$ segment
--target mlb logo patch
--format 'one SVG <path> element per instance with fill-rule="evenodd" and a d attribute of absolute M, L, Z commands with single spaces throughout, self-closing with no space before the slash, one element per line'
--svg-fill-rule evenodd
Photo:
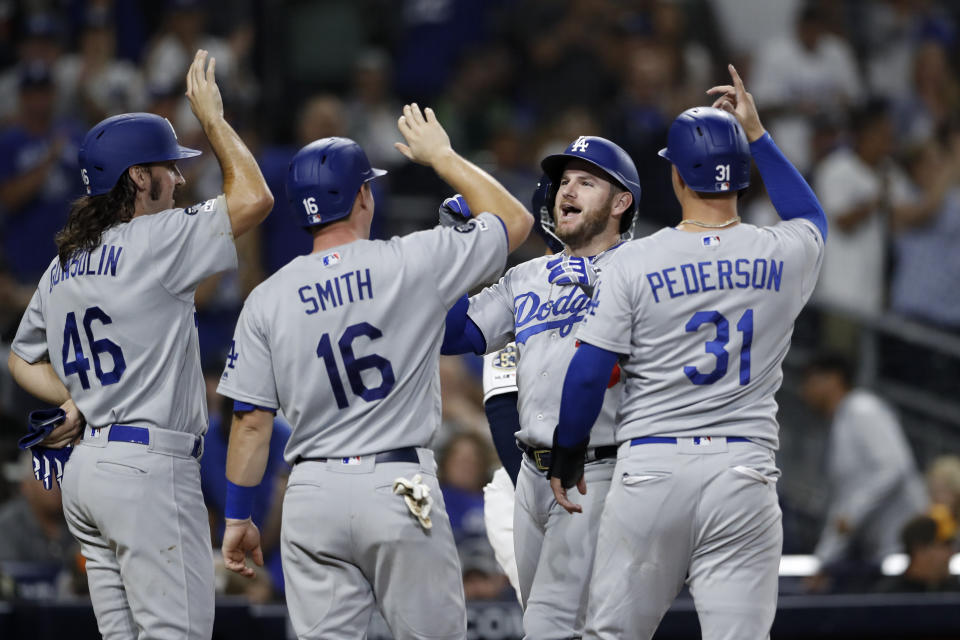
<path fill-rule="evenodd" d="M 693 440 L 694 445 L 699 445 L 703 444 L 704 445 L 712 443 L 712 437 L 694 437 Z"/>
<path fill-rule="evenodd" d="M 702 239 L 702 243 L 704 247 L 714 247 L 720 244 L 720 236 L 703 236 Z"/>
<path fill-rule="evenodd" d="M 321 257 L 322 263 L 325 267 L 330 267 L 339 264 L 341 261 L 341 256 L 338 251 L 328 254 Z"/>
<path fill-rule="evenodd" d="M 319 224 L 321 221 L 322 216 L 319 214 L 311 214 L 307 216 L 307 217 L 309 224 Z"/>
<path fill-rule="evenodd" d="M 346 465 L 358 465 L 362 463 L 362 456 L 355 456 L 353 457 L 345 457 L 341 459 L 341 464 Z"/>
<path fill-rule="evenodd" d="M 101 428 L 95 427 L 90 427 L 89 432 L 89 437 L 94 438 L 99 438 L 100 436 L 100 432 Z"/>
<path fill-rule="evenodd" d="M 726 181 L 718 183 L 716 185 L 717 190 L 722 191 L 729 191 L 730 189 L 730 183 Z"/>

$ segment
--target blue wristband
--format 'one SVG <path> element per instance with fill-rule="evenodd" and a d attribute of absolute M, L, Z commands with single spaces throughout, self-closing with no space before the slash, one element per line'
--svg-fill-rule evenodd
<path fill-rule="evenodd" d="M 224 512 L 224 518 L 244 520 L 251 517 L 256 491 L 259 486 L 241 486 L 227 480 L 226 502 Z"/>

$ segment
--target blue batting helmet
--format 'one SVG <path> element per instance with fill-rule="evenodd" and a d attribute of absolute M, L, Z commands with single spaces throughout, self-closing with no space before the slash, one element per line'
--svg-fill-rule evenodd
<path fill-rule="evenodd" d="M 386 174 L 385 170 L 372 168 L 362 148 L 351 139 L 339 137 L 329 137 L 314 141 L 301 149 L 291 161 L 287 177 L 286 188 L 288 200 L 301 226 L 309 227 L 334 221 L 348 216 L 352 209 L 356 195 L 364 183 Z"/>
<path fill-rule="evenodd" d="M 751 155 L 746 135 L 735 116 L 721 109 L 710 107 L 695 107 L 685 111 L 674 120 L 668 132 L 668 146 L 660 151 L 659 155 L 674 164 L 683 180 L 693 191 L 712 193 L 736 192 L 749 186 Z"/>
<path fill-rule="evenodd" d="M 539 180 L 531 199 L 531 209 L 534 215 L 534 230 L 544 241 L 552 253 L 560 253 L 564 247 L 563 243 L 555 234 L 555 223 L 551 206 L 547 202 L 552 202 L 554 195 L 552 189 L 552 182 L 545 173 Z"/>
<path fill-rule="evenodd" d="M 127 113 L 108 118 L 95 125 L 85 136 L 78 155 L 82 179 L 88 196 L 101 195 L 112 190 L 123 173 L 130 167 L 135 165 L 184 159 L 200 155 L 201 151 L 180 146 L 172 125 L 166 118 L 150 113 Z"/>
<path fill-rule="evenodd" d="M 638 172 L 633 161 L 624 149 L 611 141 L 597 136 L 580 136 L 568 146 L 564 153 L 549 155 L 541 161 L 541 167 L 554 186 L 547 199 L 548 208 L 552 212 L 559 182 L 566 164 L 572 159 L 581 159 L 601 169 L 615 182 L 633 195 L 633 203 L 631 209 L 624 213 L 620 223 L 620 232 L 624 233 L 629 230 L 638 213 L 641 194 Z"/>

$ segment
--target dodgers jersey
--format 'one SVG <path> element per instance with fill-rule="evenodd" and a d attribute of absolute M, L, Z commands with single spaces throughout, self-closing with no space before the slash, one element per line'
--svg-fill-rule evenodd
<path fill-rule="evenodd" d="M 794 321 L 813 291 L 823 258 L 824 240 L 814 224 L 801 217 L 762 228 L 747 224 L 697 234 L 668 228 L 622 247 L 601 274 L 587 316 L 576 334 L 583 341 L 619 354 L 626 380 L 617 422 L 617 443 L 643 436 L 744 436 L 774 449 L 778 447 L 775 394 L 782 381 L 781 364 L 789 347 Z"/>
<path fill-rule="evenodd" d="M 293 429 L 284 456 L 291 465 L 300 457 L 343 457 L 360 456 L 407 446 L 424 447 L 440 423 L 441 408 L 438 360 L 447 311 L 466 290 L 493 279 L 504 267 L 508 251 L 506 229 L 498 217 L 486 212 L 459 227 L 438 227 L 385 241 L 361 240 L 294 259 L 251 292 L 238 319 L 235 337 L 218 389 L 219 394 L 262 407 L 281 409 Z"/>
<path fill-rule="evenodd" d="M 138 217 L 103 231 L 100 245 L 89 252 L 77 252 L 64 270 L 56 257 L 49 265 L 21 321 L 11 349 L 27 362 L 34 363 L 48 358 L 90 426 L 105 426 L 116 423 L 174 430 L 202 436 L 207 427 L 207 410 L 195 317 L 194 292 L 201 281 L 210 275 L 237 267 L 237 255 L 224 195 L 197 205 Z"/>
<path fill-rule="evenodd" d="M 552 285 L 548 280 L 549 272 L 545 265 L 557 256 L 543 256 L 513 267 L 494 285 L 471 297 L 468 314 L 483 334 L 488 352 L 497 351 L 513 340 L 516 344 L 515 360 L 520 430 L 515 436 L 523 443 L 538 448 L 552 447 L 553 433 L 559 419 L 559 410 L 564 376 L 576 349 L 575 326 L 584 319 L 590 299 L 577 285 Z M 590 447 L 614 444 L 614 423 L 623 385 L 618 382 L 606 391 L 601 413 L 591 433 Z M 624 245 L 617 245 L 594 258 L 594 264 L 602 271 L 610 268 L 612 256 L 622 250 Z"/>

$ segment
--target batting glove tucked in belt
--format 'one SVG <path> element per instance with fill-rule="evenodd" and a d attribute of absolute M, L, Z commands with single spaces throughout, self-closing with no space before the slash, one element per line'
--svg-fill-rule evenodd
<path fill-rule="evenodd" d="M 34 476 L 48 490 L 52 489 L 54 479 L 60 487 L 64 467 L 72 452 L 71 446 L 56 449 L 40 446 L 39 443 L 48 437 L 55 428 L 66 420 L 66 412 L 60 408 L 31 411 L 28 418 L 29 430 L 27 434 L 20 438 L 18 445 L 21 450 L 30 449 L 33 459 Z"/>
<path fill-rule="evenodd" d="M 546 267 L 549 271 L 548 280 L 551 284 L 564 285 L 577 285 L 589 296 L 593 296 L 593 290 L 599 275 L 599 269 L 592 264 L 589 258 L 573 256 L 560 255 L 547 262 Z"/>
<path fill-rule="evenodd" d="M 393 493 L 402 495 L 409 510 L 419 521 L 420 525 L 427 531 L 432 527 L 432 522 L 429 516 L 434 501 L 430 495 L 430 488 L 422 482 L 421 474 L 416 474 L 409 480 L 403 477 L 395 479 L 393 485 Z"/>

